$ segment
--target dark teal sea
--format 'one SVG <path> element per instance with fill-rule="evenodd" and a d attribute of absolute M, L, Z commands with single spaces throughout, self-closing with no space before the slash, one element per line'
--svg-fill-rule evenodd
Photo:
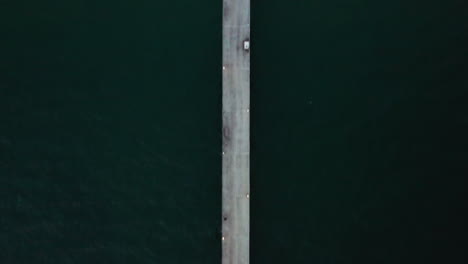
<path fill-rule="evenodd" d="M 222 1 L 76 0 L 0 1 L 0 264 L 221 264 L 221 29 Z M 458 0 L 402 1 L 324 0 L 252 1 L 251 177 L 251 264 L 288 264 L 465 263 L 467 259 L 466 196 L 468 164 L 468 3 Z"/>

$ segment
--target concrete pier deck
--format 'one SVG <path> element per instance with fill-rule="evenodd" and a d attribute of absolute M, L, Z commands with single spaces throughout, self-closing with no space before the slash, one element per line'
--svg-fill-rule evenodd
<path fill-rule="evenodd" d="M 250 178 L 249 174 L 250 140 L 250 17 L 250 0 L 223 0 L 223 89 L 222 116 L 223 120 L 222 181 L 222 264 L 249 264 L 249 220 Z"/>

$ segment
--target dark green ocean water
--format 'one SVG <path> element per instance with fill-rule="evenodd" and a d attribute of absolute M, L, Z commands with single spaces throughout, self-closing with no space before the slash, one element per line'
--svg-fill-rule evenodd
<path fill-rule="evenodd" d="M 220 264 L 221 170 L 221 1 L 155 1 L 12 0 L 0 2 L 0 264 L 101 263 Z M 468 152 L 468 5 L 459 0 L 335 1 L 252 1 L 252 57 L 251 264 L 368 263 L 465 263 L 467 244 L 465 190 L 467 186 Z"/>
<path fill-rule="evenodd" d="M 253 1 L 252 62 L 252 263 L 467 263 L 466 193 L 468 170 L 468 11 L 467 1 L 357 1 L 283 1 Z"/>

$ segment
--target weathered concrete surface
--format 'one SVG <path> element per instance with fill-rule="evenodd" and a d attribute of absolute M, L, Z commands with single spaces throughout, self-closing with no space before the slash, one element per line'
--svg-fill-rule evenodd
<path fill-rule="evenodd" d="M 245 49 L 244 43 L 250 40 L 250 0 L 223 0 L 223 108 L 223 158 L 222 173 L 223 180 L 222 201 L 223 205 L 222 212 L 222 264 L 249 264 L 249 191 L 250 187 L 249 172 L 250 132 L 250 62 L 249 49 Z"/>

